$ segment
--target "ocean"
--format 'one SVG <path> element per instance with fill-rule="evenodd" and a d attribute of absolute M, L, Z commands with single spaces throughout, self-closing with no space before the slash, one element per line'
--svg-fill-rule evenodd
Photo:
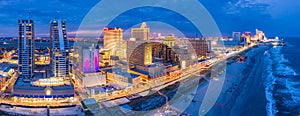
<path fill-rule="evenodd" d="M 273 115 L 288 115 L 292 116 L 296 115 L 300 115 L 300 78 L 299 74 L 300 70 L 300 46 L 296 45 L 300 43 L 300 38 L 290 38 L 285 40 L 287 45 L 283 47 L 274 47 L 266 52 L 267 56 L 265 59 L 266 61 L 265 65 L 267 67 L 265 72 L 263 75 L 266 79 L 265 86 L 266 98 L 268 102 L 266 106 L 266 110 L 268 115 L 272 116 Z"/>
<path fill-rule="evenodd" d="M 276 47 L 268 46 L 260 46 L 252 49 L 242 54 L 248 57 L 245 63 L 239 63 L 237 62 L 228 64 L 226 68 L 226 78 L 224 85 L 216 103 L 206 115 L 209 116 L 264 116 L 299 116 L 300 114 L 300 50 L 300 46 L 296 45 L 300 42 L 300 38 L 287 38 L 285 40 L 286 46 L 280 46 Z M 191 103 L 189 107 L 185 111 L 185 113 L 195 116 L 199 115 L 199 107 L 201 103 Z M 199 99 L 199 97 L 195 97 L 194 99 Z M 197 94 L 201 94 L 201 92 L 197 92 Z"/>
<path fill-rule="evenodd" d="M 287 115 L 292 116 L 300 116 L 300 74 L 299 76 L 300 68 L 300 46 L 296 45 L 300 42 L 300 38 L 289 38 L 285 40 L 286 46 L 268 47 L 261 46 L 250 51 L 245 54 L 253 57 L 245 64 L 247 68 L 242 71 L 234 73 L 242 73 L 247 79 L 244 85 L 240 90 L 235 102 L 230 106 L 232 107 L 227 109 L 230 110 L 229 113 L 224 113 L 227 115 L 240 115 L 247 116 L 257 115 L 262 116 L 266 115 L 271 116 L 283 116 Z M 227 70 L 232 70 L 232 68 L 227 68 Z"/>

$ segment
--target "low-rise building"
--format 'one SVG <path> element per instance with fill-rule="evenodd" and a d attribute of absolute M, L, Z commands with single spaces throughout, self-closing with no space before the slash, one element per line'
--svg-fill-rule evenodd
<path fill-rule="evenodd" d="M 44 82 L 44 81 L 41 83 L 46 83 L 49 85 L 43 85 L 39 86 L 34 84 L 31 82 L 29 82 L 23 81 L 23 78 L 18 78 L 13 88 L 13 90 L 12 95 L 17 98 L 73 98 L 74 96 L 74 89 L 73 85 L 69 84 L 57 85 L 56 87 L 55 84 L 59 84 L 60 82 L 59 80 L 55 81 L 51 80 L 48 80 L 52 82 Z M 54 86 L 49 86 L 52 85 Z"/>
<path fill-rule="evenodd" d="M 95 72 L 87 73 L 83 73 L 77 70 L 74 70 L 74 75 L 76 80 L 80 82 L 76 82 L 79 83 L 84 87 L 94 87 L 104 85 L 106 84 L 106 75 L 104 74 L 101 73 L 103 72 Z"/>
<path fill-rule="evenodd" d="M 13 64 L 4 63 L 1 63 L 0 66 L 0 80 L 1 80 L 0 84 L 0 88 L 3 87 L 6 82 L 13 74 L 15 70 L 16 69 L 12 68 L 17 66 Z"/>
<path fill-rule="evenodd" d="M 131 73 L 124 70 L 118 69 L 109 69 L 105 70 L 105 71 L 107 75 L 107 79 L 109 82 L 117 84 L 124 87 L 133 86 L 140 84 L 141 78 L 141 76 L 136 74 Z"/>

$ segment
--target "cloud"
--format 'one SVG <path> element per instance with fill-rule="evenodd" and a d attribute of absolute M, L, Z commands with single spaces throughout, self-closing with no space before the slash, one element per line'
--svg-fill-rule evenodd
<path fill-rule="evenodd" d="M 255 11 L 266 12 L 268 9 L 272 4 L 270 2 L 266 2 L 266 0 L 265 1 L 259 0 L 239 0 L 237 1 L 228 1 L 226 6 L 227 10 L 227 14 L 237 14 L 242 12 L 240 11 Z"/>
<path fill-rule="evenodd" d="M 257 28 L 267 31 L 273 35 L 278 35 L 274 32 L 286 32 L 285 34 L 291 33 L 295 35 L 300 35 L 297 30 L 298 21 L 300 16 L 299 5 L 297 0 L 199 0 L 209 11 L 215 20 L 223 34 L 231 35 L 232 31 L 253 31 Z M 17 36 L 17 20 L 21 18 L 28 18 L 28 11 L 31 10 L 33 18 L 35 21 L 35 27 L 36 33 L 41 33 L 40 36 L 44 33 L 49 33 L 49 21 L 56 17 L 65 19 L 67 22 L 67 30 L 72 34 L 76 32 L 82 20 L 92 7 L 97 4 L 99 0 L 80 1 L 74 0 L 69 1 L 55 0 L 46 1 L 34 0 L 12 0 L 10 1 L 0 0 L 0 17 L 1 26 L 0 30 L 1 36 Z M 182 20 L 168 12 L 164 11 L 159 11 L 148 9 L 144 10 L 140 8 L 138 12 L 154 13 L 161 12 L 171 17 L 166 19 L 162 18 L 163 15 L 153 16 L 155 18 L 161 17 L 161 20 L 169 21 L 180 25 L 185 26 L 187 22 Z M 139 16 L 144 17 L 149 14 L 140 13 L 136 14 L 129 13 L 122 17 L 124 23 L 131 23 L 134 16 Z M 171 2 L 177 2 L 183 7 L 188 10 L 188 5 L 180 3 L 185 1 L 183 0 L 176 0 Z M 100 19 L 94 19 L 97 21 L 106 20 L 107 16 Z M 160 1 L 164 3 L 168 1 Z M 277 29 L 273 27 L 277 25 Z M 294 30 L 289 30 L 290 27 Z M 140 20 L 145 20 L 141 18 Z"/>
<path fill-rule="evenodd" d="M 94 5 L 98 2 L 100 2 L 98 0 L 80 1 L 68 1 L 52 0 L 48 1 L 32 0 L 22 0 L 7 1 L 1 0 L 0 3 L 0 22 L 6 22 L 1 24 L 2 25 L 7 25 L 3 27 L 11 27 L 9 28 L 0 28 L 0 32 L 5 33 L 3 32 L 7 33 L 4 35 L 17 36 L 18 36 L 16 31 L 17 29 L 17 20 L 20 19 L 24 19 L 28 18 L 29 11 L 30 11 L 35 22 L 35 27 L 36 33 L 49 33 L 49 21 L 55 18 L 61 18 L 66 20 L 67 21 L 67 25 L 68 31 L 72 31 L 77 30 L 78 26 L 79 26 L 81 21 L 85 15 L 90 9 Z M 43 34 L 35 34 L 38 35 L 45 35 Z M 14 29 L 12 31 L 12 28 L 16 28 Z"/>

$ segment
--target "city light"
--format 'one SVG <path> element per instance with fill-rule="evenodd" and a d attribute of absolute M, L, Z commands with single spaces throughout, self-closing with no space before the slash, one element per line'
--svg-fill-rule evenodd
<path fill-rule="evenodd" d="M 0 114 L 5 115 L 105 115 L 171 115 L 217 115 L 299 115 L 297 80 L 296 63 L 291 62 L 298 58 L 295 42 L 285 43 L 284 39 L 274 35 L 273 31 L 263 26 L 283 24 L 279 22 L 286 17 L 276 17 L 281 15 L 263 11 L 274 5 L 259 1 L 249 3 L 244 1 L 215 2 L 212 7 L 203 7 L 212 3 L 208 2 L 188 1 L 184 0 L 163 2 L 158 0 L 144 1 L 120 1 L 114 3 L 104 0 L 98 3 L 91 1 L 69 3 L 60 1 L 36 3 L 32 1 L 16 2 L 0 1 L 1 6 L 0 15 L 5 16 L 1 24 L 5 31 L 0 32 Z M 25 6 L 28 11 L 28 17 L 16 12 L 24 10 Z M 87 3 L 93 7 L 87 9 Z M 13 24 L 15 27 L 5 27 Z M 281 27 L 274 32 L 280 32 Z M 252 29 L 257 26 L 261 29 Z M 49 20 L 48 16 L 54 18 Z M 281 32 L 282 34 L 291 32 Z M 54 6 L 62 9 L 53 8 Z M 222 11 L 218 11 L 221 7 Z"/>

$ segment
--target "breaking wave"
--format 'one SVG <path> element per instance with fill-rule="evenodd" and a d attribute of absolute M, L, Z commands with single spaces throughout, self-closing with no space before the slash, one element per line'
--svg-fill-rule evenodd
<path fill-rule="evenodd" d="M 280 111 L 278 111 L 278 105 L 275 103 L 283 103 L 282 105 L 286 107 L 290 106 L 291 107 L 295 106 L 300 103 L 300 89 L 297 89 L 300 87 L 300 83 L 295 81 L 292 77 L 294 77 L 298 75 L 292 67 L 288 66 L 288 60 L 284 58 L 284 56 L 281 52 L 282 47 L 275 47 L 277 48 L 272 48 L 267 52 L 265 52 L 266 71 L 265 72 L 264 77 L 266 77 L 265 84 L 265 88 L 266 98 L 268 102 L 266 107 L 267 113 L 270 116 L 276 115 L 276 113 Z M 281 112 L 285 112 L 287 111 L 283 111 Z"/>

